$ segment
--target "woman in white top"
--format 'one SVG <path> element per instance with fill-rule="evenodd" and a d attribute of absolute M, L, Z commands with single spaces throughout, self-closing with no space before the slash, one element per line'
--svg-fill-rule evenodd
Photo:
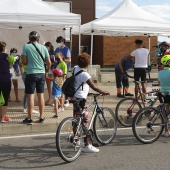
<path fill-rule="evenodd" d="M 90 63 L 90 55 L 86 54 L 88 53 L 83 53 L 77 57 L 77 61 L 78 65 L 74 67 L 74 74 L 75 74 L 79 71 L 83 69 L 84 71 L 77 75 L 75 79 L 75 89 L 77 89 L 83 82 L 83 87 L 81 87 L 77 90 L 73 99 L 86 99 L 81 103 L 80 104 L 81 108 L 83 109 L 85 105 L 87 96 L 89 91 L 89 87 L 90 87 L 95 91 L 100 93 L 104 95 L 108 95 L 110 93 L 102 90 L 97 87 L 93 82 L 91 78 L 91 77 L 87 71 L 86 71 Z M 85 139 L 85 147 L 83 148 L 83 152 L 99 152 L 99 149 L 96 148 L 90 144 L 89 143 L 87 139 Z"/>

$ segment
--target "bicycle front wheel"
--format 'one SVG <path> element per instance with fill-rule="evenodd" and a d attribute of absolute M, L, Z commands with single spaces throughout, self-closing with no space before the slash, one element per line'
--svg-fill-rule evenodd
<path fill-rule="evenodd" d="M 136 99 L 132 98 L 126 98 L 121 100 L 120 100 L 117 105 L 115 111 L 116 117 L 118 121 L 121 125 L 126 127 L 130 127 L 132 126 L 132 122 L 134 117 L 138 111 L 143 107 L 141 105 Z"/>
<path fill-rule="evenodd" d="M 145 144 L 153 143 L 154 142 L 159 138 L 163 131 L 165 123 L 164 122 L 163 116 L 162 116 L 161 112 L 157 109 L 153 107 L 146 107 L 142 109 L 136 114 L 136 115 L 133 120 L 133 124 L 132 128 L 134 135 L 138 141 L 139 141 Z"/>
<path fill-rule="evenodd" d="M 111 142 L 114 138 L 116 134 L 117 129 L 117 125 L 115 116 L 113 112 L 110 108 L 105 107 L 100 109 L 104 110 L 102 111 L 104 112 L 98 111 L 94 119 L 93 127 L 94 133 L 95 136 L 97 141 L 102 144 L 107 144 Z"/>
<path fill-rule="evenodd" d="M 56 134 L 56 146 L 58 153 L 63 160 L 67 162 L 71 162 L 75 160 L 79 157 L 80 154 L 84 143 L 83 138 L 83 132 L 81 124 L 79 129 L 77 129 L 78 124 L 78 120 L 76 118 L 70 117 L 66 117 L 68 118 L 63 119 L 59 125 Z"/>

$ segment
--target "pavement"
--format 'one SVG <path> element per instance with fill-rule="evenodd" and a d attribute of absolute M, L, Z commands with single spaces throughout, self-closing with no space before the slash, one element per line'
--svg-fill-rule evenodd
<path fill-rule="evenodd" d="M 33 114 L 33 125 L 27 125 L 22 123 L 22 120 L 26 118 L 27 114 L 23 113 L 23 109 L 22 104 L 23 106 L 23 101 L 24 89 L 19 89 L 19 97 L 21 100 L 21 102 L 15 102 L 14 99 L 14 92 L 12 88 L 11 95 L 12 102 L 9 102 L 9 106 L 7 112 L 7 116 L 8 116 L 12 119 L 9 122 L 0 124 L 0 136 L 10 135 L 23 134 L 31 133 L 35 133 L 40 132 L 38 133 L 47 132 L 55 132 L 59 124 L 63 118 L 67 117 L 72 116 L 72 105 L 71 103 L 69 107 L 65 107 L 65 111 L 59 113 L 59 117 L 57 118 L 53 118 L 54 113 L 54 109 L 53 106 L 45 106 L 45 113 L 44 111 L 45 122 L 43 123 L 39 123 L 37 122 L 39 118 L 39 114 Z M 97 85 L 102 89 L 107 91 L 111 94 L 108 96 L 100 96 L 98 100 L 99 104 L 99 106 L 104 107 L 108 107 L 112 109 L 114 111 L 117 104 L 121 99 L 116 97 L 116 87 L 115 83 L 110 82 L 104 83 L 97 82 L 96 85 Z M 134 83 L 130 81 L 130 92 L 134 94 Z M 35 105 L 34 109 L 38 111 L 38 103 L 36 95 L 35 96 Z M 92 101 L 93 103 L 93 98 L 88 98 L 88 101 L 89 105 Z M 45 89 L 45 100 L 47 100 L 47 89 Z M 93 110 L 91 110 L 93 109 L 89 110 L 89 115 L 91 114 Z M 92 89 L 91 92 L 93 92 Z"/>

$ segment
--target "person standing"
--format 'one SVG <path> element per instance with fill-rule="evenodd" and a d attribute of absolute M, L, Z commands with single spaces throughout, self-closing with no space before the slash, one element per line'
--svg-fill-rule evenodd
<path fill-rule="evenodd" d="M 11 56 L 16 57 L 17 57 L 16 61 L 14 63 L 13 67 L 15 75 L 14 77 L 15 77 L 19 76 L 21 71 L 19 69 L 19 65 L 21 56 L 20 56 L 16 53 L 18 52 L 16 48 L 11 48 L 10 53 Z M 19 102 L 20 102 L 18 92 L 18 79 L 12 78 L 12 82 L 14 89 L 15 96 L 16 100 L 14 101 Z M 8 100 L 11 101 L 10 95 Z"/>
<path fill-rule="evenodd" d="M 136 47 L 137 49 L 132 52 L 131 55 L 133 58 L 134 56 L 134 77 L 135 81 L 139 81 L 141 79 L 142 90 L 143 94 L 142 94 L 144 99 L 145 98 L 146 98 L 146 70 L 148 67 L 148 60 L 149 50 L 145 48 L 143 48 L 143 41 L 138 39 L 135 41 Z M 135 82 L 135 96 L 137 99 L 138 91 L 137 82 L 136 84 Z"/>
<path fill-rule="evenodd" d="M 59 99 L 61 98 L 62 92 L 61 88 L 63 84 L 63 73 L 61 69 L 57 68 L 52 70 L 53 76 L 51 77 L 50 78 L 48 74 L 46 77 L 47 79 L 51 81 L 53 81 L 52 92 L 52 98 L 53 100 L 55 113 L 54 118 L 58 118 L 58 109 Z"/>
<path fill-rule="evenodd" d="M 8 100 L 11 89 L 11 77 L 10 72 L 9 68 L 10 70 L 9 58 L 8 54 L 6 52 L 6 43 L 4 42 L 0 42 L 0 94 L 1 92 L 3 96 L 5 101 L 4 105 L 0 106 L 0 119 L 1 123 L 4 123 L 10 120 L 10 118 L 6 116 L 7 112 L 8 104 Z"/>
<path fill-rule="evenodd" d="M 54 63 L 55 59 L 55 55 L 53 55 L 54 49 L 53 44 L 52 46 L 51 42 L 47 42 L 46 41 L 45 46 L 47 49 L 49 53 L 51 62 L 51 66 L 50 71 L 48 76 L 51 77 L 52 77 L 52 71 L 55 67 Z M 52 105 L 53 103 L 51 94 L 52 90 L 51 86 L 52 82 L 48 79 L 46 78 L 47 89 L 48 93 L 48 99 L 45 103 L 45 105 Z"/>
<path fill-rule="evenodd" d="M 35 88 L 37 93 L 38 98 L 38 102 L 40 115 L 39 122 L 42 123 L 44 122 L 44 118 L 43 116 L 45 103 L 44 102 L 44 94 L 45 74 L 45 70 L 48 75 L 51 65 L 51 63 L 49 55 L 47 48 L 43 45 L 39 44 L 39 42 L 40 36 L 38 32 L 34 31 L 33 31 L 29 33 L 29 39 L 30 43 L 23 46 L 22 55 L 22 63 L 27 66 L 27 70 L 25 84 L 25 93 L 28 94 L 28 117 L 22 121 L 24 122 L 22 123 L 27 123 L 28 125 L 32 125 L 33 123 L 32 117 L 32 113 L 34 106 L 34 96 Z M 46 71 L 45 69 L 44 60 L 46 63 Z M 42 54 L 42 59 L 41 57 Z"/>
<path fill-rule="evenodd" d="M 62 77 L 63 75 L 63 81 L 65 81 L 67 73 L 67 66 L 64 60 L 64 57 L 62 53 L 60 52 L 58 52 L 55 57 L 56 57 L 57 65 L 56 69 L 57 68 L 58 68 L 62 70 L 63 74 Z M 62 94 L 60 98 L 60 107 L 58 111 L 59 112 L 65 111 L 64 110 L 64 94 Z"/>
<path fill-rule="evenodd" d="M 109 92 L 99 89 L 93 82 L 91 79 L 91 77 L 87 71 L 87 69 L 90 63 L 90 55 L 88 55 L 87 53 L 83 53 L 77 57 L 77 61 L 78 65 L 74 67 L 74 74 L 78 73 L 81 70 L 85 70 L 79 74 L 75 77 L 75 82 L 74 86 L 76 90 L 83 82 L 83 88 L 79 88 L 76 92 L 72 100 L 80 99 L 84 99 L 80 104 L 81 109 L 83 110 L 86 104 L 86 99 L 89 91 L 89 87 L 90 87 L 95 91 L 100 93 L 104 95 L 108 95 L 109 93 Z M 92 153 L 99 152 L 99 149 L 91 145 L 88 140 L 86 136 L 84 139 L 84 141 L 85 145 L 82 150 L 84 152 L 88 153 Z M 77 116 L 75 115 L 78 114 L 77 111 L 74 111 L 78 109 L 75 109 L 73 107 L 73 116 Z"/>
<path fill-rule="evenodd" d="M 53 54 L 55 55 L 59 52 L 61 52 L 63 54 L 65 63 L 67 64 L 67 68 L 68 72 L 69 72 L 71 65 L 71 52 L 69 48 L 65 45 L 65 40 L 62 36 L 58 36 L 60 37 L 57 37 L 56 41 L 58 46 L 54 52 Z M 69 105 L 68 97 L 66 96 L 65 95 L 65 99 L 64 106 L 66 107 L 70 106 Z"/>
<path fill-rule="evenodd" d="M 123 83 L 125 90 L 125 96 L 132 96 L 134 95 L 130 93 L 129 86 L 129 80 L 127 76 L 125 76 L 124 72 L 127 72 L 128 70 L 128 69 L 132 68 L 132 67 L 134 63 L 133 59 L 130 55 L 126 55 L 128 56 L 125 56 L 116 64 L 115 69 L 116 84 L 117 90 L 117 97 L 121 98 L 125 97 L 121 94 L 122 86 Z"/>

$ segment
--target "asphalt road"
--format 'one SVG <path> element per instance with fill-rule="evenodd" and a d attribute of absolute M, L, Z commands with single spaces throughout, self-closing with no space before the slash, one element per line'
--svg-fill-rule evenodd
<path fill-rule="evenodd" d="M 142 144 L 136 140 L 132 133 L 131 129 L 118 129 L 116 137 L 111 144 L 99 147 L 100 151 L 99 153 L 82 153 L 79 158 L 75 161 L 71 163 L 66 163 L 61 159 L 57 153 L 55 146 L 55 133 L 41 134 L 37 134 L 31 135 L 27 134 L 22 136 L 12 136 L 0 137 L 0 170 L 24 170 L 28 169 L 35 170 L 89 170 L 141 170 L 169 170 L 170 168 L 169 158 L 170 154 L 170 138 L 161 137 L 159 140 L 152 144 Z"/>

